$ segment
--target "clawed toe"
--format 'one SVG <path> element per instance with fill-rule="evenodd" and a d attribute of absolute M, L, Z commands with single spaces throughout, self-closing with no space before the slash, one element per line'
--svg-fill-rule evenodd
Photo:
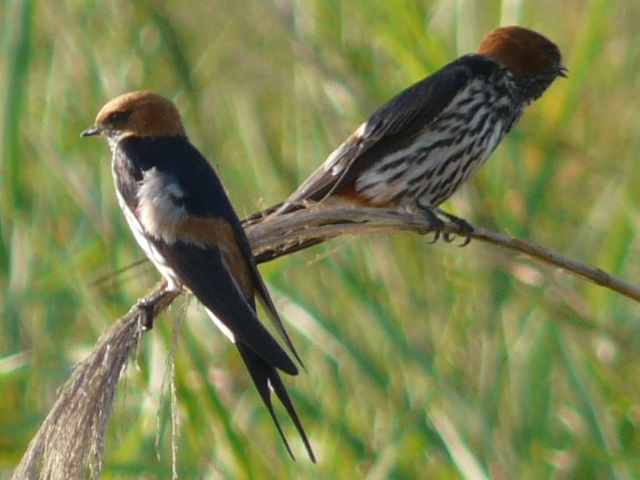
<path fill-rule="evenodd" d="M 439 217 L 444 217 L 447 222 L 454 224 L 457 228 L 461 230 L 464 241 L 458 246 L 463 247 L 470 243 L 474 229 L 467 221 L 438 209 L 433 210 L 425 208 L 421 210 L 423 214 L 429 221 L 433 228 L 434 236 L 433 240 L 429 241 L 428 244 L 434 244 L 441 236 L 445 243 L 452 243 L 457 235 L 446 232 L 441 234 L 441 231 L 445 225 L 445 222 Z"/>
<path fill-rule="evenodd" d="M 458 246 L 460 247 L 464 247 L 470 243 L 472 236 L 473 230 L 469 231 L 466 231 L 465 234 L 465 238 L 463 242 Z"/>
<path fill-rule="evenodd" d="M 154 312 L 156 304 L 166 295 L 171 291 L 167 289 L 164 289 L 149 298 L 142 298 L 137 301 L 134 308 L 140 312 L 141 318 L 141 323 L 144 330 L 152 330 L 155 316 Z"/>
<path fill-rule="evenodd" d="M 434 236 L 432 240 L 427 242 L 428 245 L 434 244 L 437 242 L 441 235 L 439 230 L 433 230 Z"/>
<path fill-rule="evenodd" d="M 469 244 L 471 240 L 474 229 L 467 221 L 463 219 L 447 213 L 442 211 L 438 209 L 437 212 L 440 215 L 445 217 L 448 221 L 456 226 L 462 231 L 462 235 L 464 236 L 464 241 L 458 246 L 463 247 Z M 453 236 L 449 234 L 444 234 L 449 238 L 444 240 L 449 243 L 453 240 Z"/>
<path fill-rule="evenodd" d="M 441 235 L 441 231 L 444 226 L 444 222 L 430 209 L 422 209 L 421 212 L 428 220 L 431 225 L 434 234 L 434 238 L 430 241 L 426 243 L 433 244 L 437 242 Z"/>
<path fill-rule="evenodd" d="M 144 298 L 137 300 L 135 307 L 140 313 L 142 322 L 142 326 L 144 330 L 150 330 L 153 328 L 154 318 L 154 306 L 155 302 L 150 301 Z"/>

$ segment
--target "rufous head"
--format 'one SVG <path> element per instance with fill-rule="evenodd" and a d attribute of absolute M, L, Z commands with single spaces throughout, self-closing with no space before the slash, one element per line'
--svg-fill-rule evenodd
<path fill-rule="evenodd" d="M 186 135 L 179 113 L 175 105 L 169 100 L 156 93 L 148 91 L 137 91 L 118 96 L 104 105 L 97 115 L 94 125 L 82 132 L 81 136 L 101 135 L 112 141 L 118 141 L 123 138 L 131 136 L 138 136 L 145 137 Z"/>
<path fill-rule="evenodd" d="M 517 80 L 542 75 L 550 75 L 554 78 L 558 76 L 566 77 L 567 69 L 561 63 L 561 55 L 558 47 L 544 36 L 534 31 L 518 26 L 508 26 L 495 29 L 485 36 L 477 48 L 476 53 L 493 59 L 499 62 L 509 70 Z"/>

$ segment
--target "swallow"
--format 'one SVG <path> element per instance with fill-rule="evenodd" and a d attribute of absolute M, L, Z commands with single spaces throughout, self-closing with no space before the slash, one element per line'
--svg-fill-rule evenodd
<path fill-rule="evenodd" d="M 99 135 L 105 138 L 112 152 L 112 169 L 118 201 L 127 223 L 139 245 L 167 282 L 166 292 L 184 290 L 191 292 L 203 306 L 214 323 L 236 347 L 264 404 L 267 408 L 290 456 L 294 456 L 274 411 L 270 391 L 280 400 L 299 433 L 310 459 L 315 462 L 314 452 L 279 373 L 298 375 L 298 369 L 290 356 L 259 320 L 256 310 L 256 296 L 264 307 L 275 329 L 298 361 L 302 363 L 285 329 L 258 269 L 245 233 L 219 178 L 213 168 L 188 139 L 178 109 L 171 101 L 153 92 L 138 91 L 121 95 L 107 103 L 99 112 L 93 125 L 82 132 L 81 137 Z"/>
<path fill-rule="evenodd" d="M 371 208 L 398 209 L 427 216 L 434 227 L 436 241 L 443 223 L 439 216 L 459 226 L 466 238 L 462 245 L 469 243 L 474 228 L 464 220 L 442 211 L 439 206 L 447 200 L 482 167 L 507 133 L 514 127 L 528 105 L 538 99 L 557 78 L 568 76 L 559 48 L 540 33 L 518 26 L 507 26 L 492 30 L 481 41 L 475 53 L 463 55 L 398 94 L 380 107 L 333 152 L 315 172 L 310 175 L 286 201 L 250 217 L 250 223 L 262 217 L 287 213 L 323 201 Z"/>

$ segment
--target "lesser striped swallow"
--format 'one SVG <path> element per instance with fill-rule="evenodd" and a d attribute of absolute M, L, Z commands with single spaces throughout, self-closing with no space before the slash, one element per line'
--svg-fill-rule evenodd
<path fill-rule="evenodd" d="M 443 224 L 439 216 L 455 223 L 466 233 L 465 246 L 473 229 L 466 221 L 439 210 L 439 206 L 479 170 L 503 138 L 514 126 L 527 106 L 541 96 L 557 77 L 566 77 L 567 69 L 562 64 L 559 48 L 544 36 L 532 30 L 517 26 L 496 28 L 483 38 L 475 53 L 464 55 L 401 92 L 383 105 L 325 160 L 323 164 L 284 202 L 251 217 L 251 221 L 269 214 L 280 214 L 301 208 L 307 204 L 324 201 L 378 208 L 399 208 L 424 215 L 431 220 L 437 238 Z"/>
<path fill-rule="evenodd" d="M 297 376 L 298 369 L 288 354 L 263 325 L 257 316 L 255 296 L 261 301 L 280 336 L 299 361 L 298 355 L 284 328 L 253 257 L 247 237 L 214 169 L 188 139 L 176 106 L 169 100 L 153 92 L 139 91 L 122 95 L 108 102 L 99 112 L 93 126 L 82 132 L 81 136 L 101 135 L 106 139 L 112 152 L 112 168 L 118 201 L 128 224 L 141 248 L 167 281 L 167 290 L 187 289 L 202 303 L 211 319 L 235 345 L 289 453 L 294 457 L 274 411 L 269 389 L 273 390 L 284 406 L 300 435 L 310 458 L 315 461 L 313 450 L 278 371 Z"/>

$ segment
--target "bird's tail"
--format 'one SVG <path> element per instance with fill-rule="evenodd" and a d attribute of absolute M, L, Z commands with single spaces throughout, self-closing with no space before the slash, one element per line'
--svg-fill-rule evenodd
<path fill-rule="evenodd" d="M 284 407 L 295 426 L 303 442 L 311 460 L 315 463 L 315 456 L 307 436 L 280 376 L 276 369 L 247 346 L 238 341 L 236 345 L 255 385 L 260 395 L 272 418 L 290 456 L 295 459 L 287 440 L 276 416 L 271 399 L 270 387 L 272 389 Z"/>

